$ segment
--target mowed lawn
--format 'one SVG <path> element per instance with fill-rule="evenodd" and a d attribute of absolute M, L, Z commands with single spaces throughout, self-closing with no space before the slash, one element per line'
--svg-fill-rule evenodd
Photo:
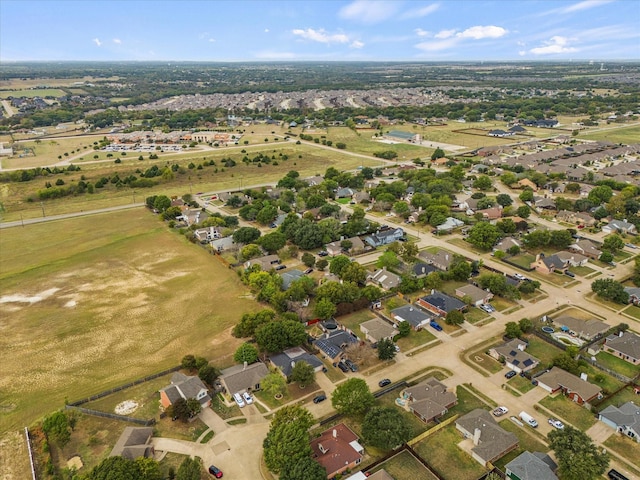
<path fill-rule="evenodd" d="M 259 309 L 235 274 L 202 249 L 167 229 L 166 225 L 145 208 L 1 230 L 0 238 L 0 328 L 3 333 L 0 339 L 0 432 L 22 427 L 64 405 L 65 399 L 72 401 L 176 365 L 188 353 L 205 356 L 215 365 L 228 364 L 235 348 L 242 342 L 230 336 L 230 330 L 244 312 Z"/>

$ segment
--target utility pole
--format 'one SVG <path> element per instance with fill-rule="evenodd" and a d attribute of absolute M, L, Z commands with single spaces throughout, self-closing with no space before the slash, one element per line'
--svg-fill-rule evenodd
<path fill-rule="evenodd" d="M 46 216 L 44 207 L 43 202 L 39 202 L 41 203 L 42 213 L 44 218 Z"/>

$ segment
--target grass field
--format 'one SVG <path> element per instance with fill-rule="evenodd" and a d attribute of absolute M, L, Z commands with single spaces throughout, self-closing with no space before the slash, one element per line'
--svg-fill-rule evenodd
<path fill-rule="evenodd" d="M 638 454 L 638 443 L 631 439 L 621 434 L 612 434 L 604 443 L 604 445 L 617 453 L 630 462 L 631 464 L 640 469 L 640 457 Z"/>
<path fill-rule="evenodd" d="M 640 137 L 640 125 L 636 124 L 631 126 L 611 126 L 603 127 L 602 131 L 581 133 L 578 138 L 592 140 L 605 140 L 616 143 L 623 143 L 627 144 L 636 143 Z"/>
<path fill-rule="evenodd" d="M 424 480 L 436 480 L 436 477 L 413 456 L 410 452 L 405 450 L 389 459 L 371 471 L 374 472 L 383 469 L 388 473 L 396 480 L 413 480 L 417 479 Z"/>
<path fill-rule="evenodd" d="M 567 421 L 576 428 L 582 431 L 586 431 L 590 427 L 595 424 L 596 420 L 593 414 L 585 408 L 570 400 L 563 395 L 557 395 L 553 397 L 549 395 L 542 400 L 541 399 L 540 404 L 563 419 Z"/>
<path fill-rule="evenodd" d="M 215 365 L 227 362 L 240 341 L 230 337 L 230 330 L 244 312 L 258 309 L 236 276 L 204 251 L 171 232 L 155 216 L 142 208 L 130 211 L 98 215 L 4 230 L 0 236 L 0 252 L 11 252 L 1 256 L 0 281 L 0 326 L 11 333 L 0 338 L 0 424 L 4 431 L 29 424 L 63 404 L 65 399 L 74 400 L 175 365 L 188 353 L 199 354 L 212 360 Z"/>
<path fill-rule="evenodd" d="M 58 89 L 45 88 L 47 89 L 38 89 L 16 90 L 0 90 L 0 98 L 5 99 L 9 97 L 13 97 L 17 98 L 24 97 L 28 98 L 41 97 L 43 98 L 48 97 L 61 97 L 67 94 L 62 90 Z"/>
<path fill-rule="evenodd" d="M 609 353 L 602 351 L 596 355 L 597 362 L 612 370 L 628 377 L 629 378 L 634 378 L 640 371 L 639 367 Z"/>
<path fill-rule="evenodd" d="M 526 352 L 539 360 L 542 367 L 551 364 L 553 358 L 561 354 L 562 350 L 534 336 L 530 335 L 527 339 L 529 342 Z"/>

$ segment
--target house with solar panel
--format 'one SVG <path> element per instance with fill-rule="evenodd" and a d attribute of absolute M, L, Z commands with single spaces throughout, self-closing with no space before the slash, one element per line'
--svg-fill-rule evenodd
<path fill-rule="evenodd" d="M 343 354 L 344 349 L 350 345 L 358 342 L 358 338 L 343 330 L 330 330 L 321 337 L 313 341 L 313 345 L 321 351 L 323 355 L 333 363 L 337 362 Z"/>
<path fill-rule="evenodd" d="M 539 364 L 539 360 L 524 351 L 528 344 L 518 339 L 514 339 L 499 346 L 491 348 L 488 353 L 492 357 L 499 361 L 504 361 L 505 366 L 519 373 L 528 371 L 533 369 Z"/>

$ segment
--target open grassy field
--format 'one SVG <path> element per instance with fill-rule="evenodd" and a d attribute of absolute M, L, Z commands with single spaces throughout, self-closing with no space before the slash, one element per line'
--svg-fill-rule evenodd
<path fill-rule="evenodd" d="M 38 89 L 16 90 L 0 90 L 0 98 L 5 99 L 9 97 L 18 97 L 16 98 L 24 97 L 28 98 L 41 97 L 60 97 L 65 95 L 65 92 L 59 89 L 45 88 L 47 89 Z"/>
<path fill-rule="evenodd" d="M 604 127 L 600 130 L 595 132 L 580 132 L 579 138 L 591 140 L 604 140 L 616 143 L 623 143 L 627 144 L 636 143 L 640 137 L 640 125 L 637 124 L 628 126 L 611 125 Z"/>
<path fill-rule="evenodd" d="M 64 404 L 65 399 L 74 400 L 176 365 L 186 353 L 202 355 L 217 364 L 226 363 L 240 342 L 230 336 L 230 330 L 243 313 L 258 308 L 236 276 L 203 250 L 167 230 L 166 226 L 144 208 L 3 230 L 0 239 L 1 264 L 0 273 L 0 327 L 5 333 L 0 340 L 0 423 L 3 431 L 27 425 Z"/>
<path fill-rule="evenodd" d="M 180 196 L 186 193 L 232 190 L 279 180 L 290 170 L 296 170 L 304 177 L 324 172 L 330 166 L 343 170 L 353 169 L 360 165 L 377 165 L 376 161 L 346 154 L 338 150 L 326 150 L 304 145 L 280 142 L 280 145 L 245 147 L 250 158 L 259 152 L 280 158 L 280 154 L 289 156 L 287 161 L 280 160 L 277 165 L 270 164 L 259 167 L 255 163 L 247 165 L 241 162 L 244 147 L 231 147 L 227 149 L 190 152 L 183 154 L 160 154 L 158 160 L 139 160 L 131 154 L 122 158 L 122 163 L 116 165 L 113 161 L 82 164 L 81 171 L 46 177 L 40 177 L 28 182 L 5 183 L 0 185 L 0 200 L 6 209 L 4 221 L 19 220 L 21 214 L 25 219 L 43 215 L 39 202 L 27 202 L 27 197 L 35 195 L 38 190 L 45 188 L 45 182 L 54 182 L 61 177 L 67 186 L 84 178 L 86 182 L 94 183 L 101 178 L 118 174 L 122 179 L 139 169 L 143 171 L 155 165 L 161 168 L 176 163 L 186 168 L 184 173 L 176 173 L 173 178 L 162 180 L 155 178 L 160 183 L 152 188 L 134 189 L 126 187 L 119 189 L 109 183 L 104 189 L 96 189 L 94 194 L 87 194 L 55 200 L 48 200 L 43 203 L 46 215 L 50 215 L 129 204 L 135 200 L 142 201 L 144 197 L 157 194 L 176 195 Z M 193 162 L 196 166 L 206 160 L 215 160 L 218 166 L 187 169 L 188 163 Z M 235 167 L 223 169 L 219 159 L 232 157 L 238 163 Z M 41 148 L 47 142 L 42 141 Z M 92 150 L 87 155 L 94 155 Z"/>

